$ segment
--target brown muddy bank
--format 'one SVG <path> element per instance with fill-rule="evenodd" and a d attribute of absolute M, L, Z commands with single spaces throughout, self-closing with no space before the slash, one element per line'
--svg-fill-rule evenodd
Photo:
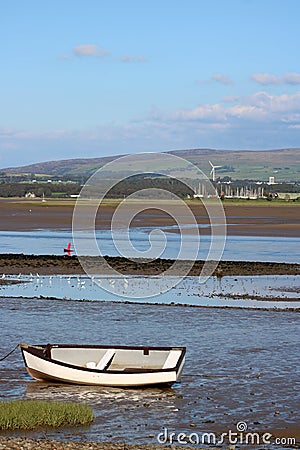
<path fill-rule="evenodd" d="M 227 234 L 235 236 L 266 236 L 289 237 L 299 237 L 300 222 L 299 207 L 298 203 L 275 203 L 267 202 L 263 203 L 232 204 L 225 202 L 223 205 L 227 223 Z M 0 231 L 31 231 L 39 229 L 45 229 L 56 230 L 65 229 L 72 230 L 72 218 L 75 202 L 70 200 L 48 200 L 44 203 L 37 199 L 30 200 L 24 199 L 2 199 L 0 201 Z M 132 227 L 154 227 L 171 226 L 175 224 L 175 220 L 163 211 L 164 205 L 159 203 L 156 207 L 148 207 L 144 204 L 141 212 L 133 218 Z M 97 230 L 107 229 L 111 227 L 112 217 L 118 205 L 118 200 L 101 206 L 101 214 L 97 215 L 95 226 Z M 188 204 L 193 216 L 198 224 L 207 225 L 210 221 L 203 203 L 195 201 Z M 179 211 L 177 215 L 175 210 L 175 217 L 180 220 L 180 224 L 190 224 L 190 216 L 182 216 Z M 201 228 L 201 234 L 210 234 L 210 228 Z M 130 216 L 132 207 L 128 204 L 127 211 Z M 132 210 L 135 211 L 135 206 Z"/>
<path fill-rule="evenodd" d="M 35 255 L 13 254 L 0 254 L 0 273 L 5 274 L 36 274 L 37 272 L 42 275 L 69 274 L 80 274 L 84 273 L 83 269 L 77 256 Z M 131 260 L 120 257 L 81 257 L 90 273 L 101 274 L 109 274 L 115 271 L 121 274 L 140 275 L 159 275 L 171 268 L 175 261 L 170 259 L 160 259 L 152 260 L 141 259 Z M 212 274 L 219 277 L 226 276 L 246 276 L 269 275 L 300 275 L 300 264 L 268 262 L 224 261 L 220 261 L 217 267 L 214 269 Z M 188 275 L 195 276 L 200 275 L 204 265 L 204 261 L 196 261 L 194 262 L 182 260 L 176 262 L 176 268 L 169 273 L 174 276 Z M 210 271 L 210 264 L 206 268 Z"/>

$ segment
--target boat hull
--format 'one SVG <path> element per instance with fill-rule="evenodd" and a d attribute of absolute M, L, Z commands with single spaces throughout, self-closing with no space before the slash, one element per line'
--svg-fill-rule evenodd
<path fill-rule="evenodd" d="M 88 385 L 95 385 L 119 387 L 140 387 L 160 385 L 170 386 L 180 379 L 185 359 L 185 348 L 182 352 L 175 367 L 166 369 L 129 369 L 121 371 L 119 370 L 100 370 L 77 366 L 45 357 L 43 353 L 35 350 L 37 348 L 28 346 L 21 348 L 23 357 L 28 374 L 34 379 L 42 381 Z"/>

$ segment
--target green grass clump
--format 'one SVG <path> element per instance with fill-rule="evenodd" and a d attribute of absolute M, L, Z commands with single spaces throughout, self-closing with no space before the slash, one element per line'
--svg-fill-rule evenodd
<path fill-rule="evenodd" d="M 49 427 L 56 427 L 82 425 L 88 425 L 93 421 L 94 417 L 92 409 L 88 406 L 76 403 L 60 402 L 52 402 L 37 400 L 14 400 L 12 401 L 0 401 L 0 430 L 30 430 L 44 426 Z"/>

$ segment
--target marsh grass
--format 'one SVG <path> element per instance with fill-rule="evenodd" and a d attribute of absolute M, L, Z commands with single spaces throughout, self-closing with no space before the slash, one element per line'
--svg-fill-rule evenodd
<path fill-rule="evenodd" d="M 13 400 L 11 401 L 0 401 L 0 430 L 30 430 L 44 426 L 49 427 L 57 427 L 81 425 L 88 425 L 93 422 L 94 416 L 92 409 L 88 406 L 76 403 L 62 402 L 53 402 L 37 400 Z"/>

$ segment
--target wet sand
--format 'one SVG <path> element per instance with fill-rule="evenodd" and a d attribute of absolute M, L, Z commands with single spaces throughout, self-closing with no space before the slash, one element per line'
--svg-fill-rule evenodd
<path fill-rule="evenodd" d="M 63 274 L 67 275 L 78 274 L 83 274 L 84 272 L 77 256 L 34 255 L 14 254 L 0 254 L 0 273 L 9 275 L 20 274 L 27 275 L 39 273 L 41 275 L 50 275 Z M 85 263 L 85 267 L 89 268 L 90 273 L 100 274 L 112 274 L 116 271 L 125 275 L 160 275 L 171 267 L 175 261 L 170 259 L 161 259 L 151 260 L 141 259 L 131 260 L 120 257 L 90 257 L 81 257 Z M 277 275 L 300 275 L 300 264 L 264 262 L 230 261 L 220 261 L 213 273 L 216 277 L 231 276 Z M 176 262 L 176 267 L 171 275 L 178 276 L 187 274 L 193 276 L 199 276 L 204 265 L 204 261 L 195 261 L 191 270 L 189 270 L 190 262 L 182 260 Z M 0 280 L 3 284 L 7 284 L 5 278 Z M 111 268 L 107 267 L 107 262 Z M 96 267 L 97 271 L 92 270 Z"/>
<path fill-rule="evenodd" d="M 284 204 L 266 203 L 233 205 L 224 203 L 224 207 L 228 225 L 227 233 L 230 235 L 300 237 L 300 207 L 297 203 Z M 75 202 L 69 201 L 47 201 L 43 203 L 39 200 L 35 201 L 23 199 L 14 200 L 6 199 L 0 199 L 0 231 L 32 231 L 38 229 L 71 229 L 73 209 Z M 139 214 L 131 224 L 136 227 L 151 226 L 171 226 L 175 224 L 173 219 L 158 209 L 150 208 Z M 96 229 L 108 229 L 116 206 L 108 204 L 100 208 L 102 213 L 97 216 Z M 198 224 L 208 224 L 209 222 L 204 206 L 200 202 L 188 204 Z M 209 233 L 209 228 L 202 228 L 201 233 L 205 234 Z M 188 218 L 180 217 L 182 223 L 188 223 Z"/>

